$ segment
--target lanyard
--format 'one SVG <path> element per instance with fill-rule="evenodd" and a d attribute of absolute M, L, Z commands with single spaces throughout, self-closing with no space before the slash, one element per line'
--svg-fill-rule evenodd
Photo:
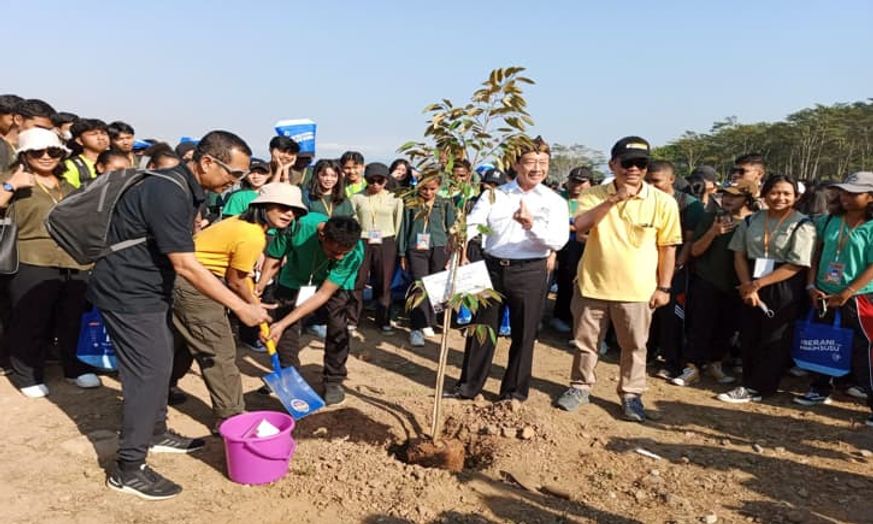
<path fill-rule="evenodd" d="M 37 186 L 46 194 L 50 197 L 54 204 L 58 204 L 63 198 L 63 191 L 58 184 L 57 188 L 60 194 L 60 198 L 56 198 L 38 179 L 37 181 L 34 176 L 34 180 Z"/>
<path fill-rule="evenodd" d="M 849 227 L 844 237 L 844 231 L 847 225 L 844 217 L 841 217 L 841 221 L 840 226 L 838 237 L 837 246 L 834 259 L 835 262 L 839 260 L 842 251 L 851 236 L 852 232 L 854 231 L 855 227 Z"/>
<path fill-rule="evenodd" d="M 331 217 L 332 215 L 333 208 L 332 204 L 328 203 L 330 202 L 323 197 L 322 197 L 321 201 L 324 206 L 328 216 Z"/>
<path fill-rule="evenodd" d="M 423 223 L 422 233 L 427 233 L 430 217 L 434 209 L 435 201 L 432 201 L 430 205 L 425 204 L 428 209 L 428 213 L 424 216 Z"/>
<path fill-rule="evenodd" d="M 764 235 L 763 239 L 764 247 L 764 258 L 769 258 L 769 251 L 770 245 L 772 240 L 769 227 L 769 215 L 765 214 L 764 221 Z M 784 222 L 793 212 L 789 212 L 779 220 L 773 232 L 774 236 Z"/>
<path fill-rule="evenodd" d="M 367 209 L 371 215 L 372 223 L 372 230 L 376 230 L 376 212 L 379 207 L 378 203 L 374 203 L 378 197 L 381 193 L 381 191 L 378 193 L 366 196 L 367 205 Z"/>

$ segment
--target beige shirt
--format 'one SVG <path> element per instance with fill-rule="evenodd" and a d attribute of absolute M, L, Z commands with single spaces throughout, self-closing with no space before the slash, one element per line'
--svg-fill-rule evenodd
<path fill-rule="evenodd" d="M 353 195 L 351 199 L 359 223 L 362 229 L 362 238 L 369 238 L 369 231 L 379 231 L 382 237 L 392 237 L 397 235 L 401 229 L 404 205 L 402 199 L 397 198 L 391 193 L 384 189 L 375 195 L 370 195 L 366 191 Z"/>

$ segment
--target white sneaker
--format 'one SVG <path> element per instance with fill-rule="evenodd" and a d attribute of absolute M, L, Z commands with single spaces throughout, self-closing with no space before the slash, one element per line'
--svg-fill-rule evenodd
<path fill-rule="evenodd" d="M 669 381 L 673 384 L 684 387 L 698 382 L 700 378 L 700 373 L 698 367 L 689 363 L 683 370 L 681 374 Z"/>
<path fill-rule="evenodd" d="M 424 335 L 421 330 L 412 330 L 410 334 L 409 338 L 411 346 L 416 347 L 423 347 L 425 344 L 425 339 Z"/>
<path fill-rule="evenodd" d="M 867 392 L 862 389 L 861 387 L 857 386 L 851 386 L 844 391 L 849 396 L 861 400 L 867 400 L 868 396 Z"/>
<path fill-rule="evenodd" d="M 421 330 L 421 331 L 423 335 L 427 338 L 431 338 L 435 336 L 435 333 L 432 327 L 426 327 Z"/>
<path fill-rule="evenodd" d="M 93 373 L 87 373 L 80 375 L 74 379 L 70 378 L 66 378 L 67 382 L 72 383 L 79 387 L 83 389 L 91 389 L 100 387 L 102 383 L 99 377 Z"/>
<path fill-rule="evenodd" d="M 49 390 L 45 384 L 37 384 L 37 385 L 21 388 L 20 391 L 26 397 L 34 399 L 39 398 L 43 398 L 49 394 Z"/>

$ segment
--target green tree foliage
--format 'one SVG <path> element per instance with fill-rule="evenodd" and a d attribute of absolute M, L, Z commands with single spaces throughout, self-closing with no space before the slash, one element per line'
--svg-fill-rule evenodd
<path fill-rule="evenodd" d="M 602 151 L 593 149 L 581 144 L 575 144 L 568 146 L 556 143 L 551 146 L 551 153 L 549 175 L 549 179 L 562 183 L 566 180 L 568 174 L 571 169 L 582 166 L 590 168 L 597 177 L 602 178 L 605 176 L 602 168 L 606 163 L 606 158 Z"/>
<path fill-rule="evenodd" d="M 655 149 L 654 155 L 659 158 L 670 160 L 676 164 L 681 174 L 687 174 L 696 166 L 702 164 L 712 165 L 723 174 L 729 170 L 735 158 L 746 153 L 756 152 L 765 155 L 770 171 L 788 174 L 803 180 L 825 180 L 838 179 L 851 172 L 873 168 L 873 98 L 867 101 L 828 106 L 818 105 L 791 114 L 782 121 L 770 123 L 741 124 L 734 116 L 715 123 L 708 133 L 687 132 L 664 146 Z"/>

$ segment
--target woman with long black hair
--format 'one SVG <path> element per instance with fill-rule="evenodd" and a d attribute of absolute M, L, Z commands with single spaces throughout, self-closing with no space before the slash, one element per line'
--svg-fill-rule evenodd
<path fill-rule="evenodd" d="M 355 217 L 355 210 L 349 198 L 346 197 L 344 179 L 340 165 L 334 160 L 323 159 L 316 162 L 308 188 L 304 190 L 303 197 L 304 202 L 310 211 L 323 214 L 329 217 L 338 216 L 344 216 Z"/>
<path fill-rule="evenodd" d="M 62 176 L 65 168 L 62 161 L 69 152 L 53 131 L 33 127 L 19 134 L 18 159 L 0 192 L 0 205 L 18 226 L 18 246 L 19 270 L 10 278 L 8 291 L 12 307 L 10 325 L 5 342 L 9 352 L 13 371 L 10 377 L 14 385 L 28 398 L 39 398 L 50 394 L 44 377 L 46 339 L 56 338 L 65 378 L 82 388 L 95 388 L 101 385 L 100 379 L 75 357 L 81 318 L 86 303 L 85 294 L 89 267 L 77 263 L 48 234 L 44 222 L 51 208 L 75 189 Z"/>

